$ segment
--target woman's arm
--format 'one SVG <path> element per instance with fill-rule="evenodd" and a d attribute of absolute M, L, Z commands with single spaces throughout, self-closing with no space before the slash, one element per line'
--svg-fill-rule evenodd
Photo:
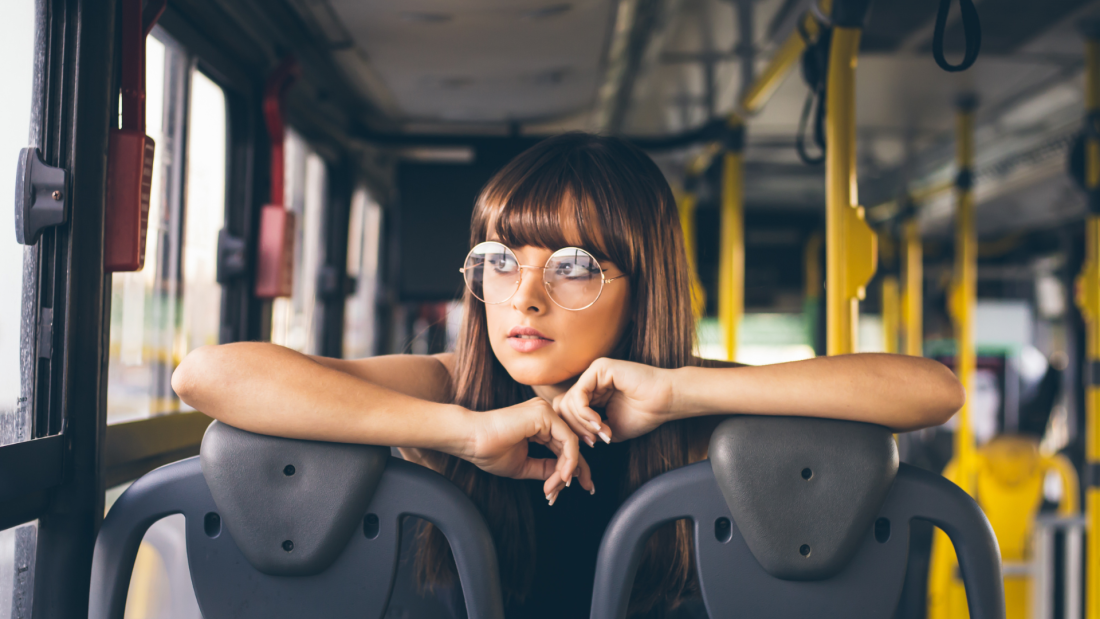
<path fill-rule="evenodd" d="M 965 400 L 965 391 L 950 369 L 933 360 L 902 355 L 866 353 L 817 358 L 773 365 L 721 368 L 687 367 L 673 371 L 672 392 L 669 414 L 674 419 L 729 413 L 772 415 L 811 416 L 859 421 L 885 425 L 899 431 L 908 431 L 942 424 L 961 408 Z"/>
<path fill-rule="evenodd" d="M 868 422 L 906 431 L 942 424 L 962 406 L 966 394 L 950 370 L 931 359 L 885 354 L 853 354 L 762 366 L 716 367 L 690 367 L 668 370 L 620 360 L 599 359 L 583 373 L 569 391 L 553 400 L 555 407 L 582 439 L 590 439 L 596 431 L 612 435 L 616 441 L 637 437 L 671 420 L 734 414 L 808 416 Z M 607 418 L 605 423 L 592 407 L 604 407 Z"/>
<path fill-rule="evenodd" d="M 172 386 L 183 401 L 210 416 L 241 429 L 264 434 L 302 439 L 392 446 L 432 450 L 466 459 L 488 472 L 509 477 L 546 479 L 547 494 L 566 482 L 581 468 L 576 437 L 546 403 L 526 404 L 480 414 L 450 403 L 450 376 L 444 360 L 415 356 L 396 356 L 357 361 L 312 358 L 280 346 L 264 343 L 245 342 L 200 348 L 188 355 L 173 374 Z M 527 441 L 544 443 L 559 457 L 555 461 L 527 457 Z M 371 381 L 385 381 L 397 388 L 392 390 Z M 586 487 L 591 482 L 581 470 Z M 395 389 L 416 393 L 418 398 Z"/>
<path fill-rule="evenodd" d="M 420 398 L 387 388 L 325 365 L 339 360 L 322 363 L 290 349 L 267 343 L 244 342 L 199 348 L 188 355 L 172 375 L 172 387 L 184 402 L 214 418 L 247 431 L 300 439 L 427 448 L 453 454 L 467 453 L 472 438 L 465 408 L 443 403 L 441 395 L 449 389 L 449 379 L 442 365 L 430 358 L 390 360 L 397 371 L 411 378 L 403 391 L 419 392 Z"/>

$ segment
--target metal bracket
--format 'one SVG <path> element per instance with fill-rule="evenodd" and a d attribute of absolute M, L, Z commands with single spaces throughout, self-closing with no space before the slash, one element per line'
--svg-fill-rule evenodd
<path fill-rule="evenodd" d="M 1084 367 L 1084 384 L 1088 387 L 1100 387 L 1100 360 L 1088 359 Z"/>
<path fill-rule="evenodd" d="M 1094 462 L 1086 462 L 1083 470 L 1084 484 L 1086 488 L 1091 488 L 1100 487 L 1100 463 Z"/>
<path fill-rule="evenodd" d="M 65 201 L 68 187 L 66 170 L 48 165 L 43 161 L 37 148 L 27 147 L 20 151 L 16 181 L 15 210 L 15 222 L 17 242 L 24 245 L 34 245 L 45 228 L 64 224 L 66 220 Z"/>
<path fill-rule="evenodd" d="M 216 267 L 216 281 L 220 284 L 224 284 L 231 280 L 244 275 L 247 271 L 246 246 L 244 239 L 234 236 L 224 228 L 219 231 L 217 248 Z"/>
<path fill-rule="evenodd" d="M 346 294 L 346 290 L 341 290 L 339 284 L 339 275 L 335 266 L 329 265 L 322 265 L 318 271 L 317 284 L 318 295 L 323 298 L 328 299 L 334 299 L 339 297 L 342 291 Z"/>

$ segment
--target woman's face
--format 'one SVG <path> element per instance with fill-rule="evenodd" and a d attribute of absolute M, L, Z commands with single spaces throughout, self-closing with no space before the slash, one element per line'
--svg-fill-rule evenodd
<path fill-rule="evenodd" d="M 604 260 L 599 263 L 605 279 L 619 278 L 605 283 L 597 301 L 585 309 L 577 311 L 566 310 L 550 300 L 543 282 L 542 268 L 521 269 L 522 275 L 520 286 L 508 301 L 498 304 L 484 304 L 491 347 L 498 359 L 515 381 L 527 385 L 555 385 L 581 374 L 595 359 L 610 355 L 620 342 L 630 318 L 630 298 L 629 280 L 617 265 Z M 511 247 L 521 265 L 543 267 L 555 250 L 532 246 Z"/>

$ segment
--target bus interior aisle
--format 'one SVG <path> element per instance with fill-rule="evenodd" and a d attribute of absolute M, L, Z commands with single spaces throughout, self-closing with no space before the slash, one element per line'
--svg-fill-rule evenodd
<path fill-rule="evenodd" d="M 181 619 L 297 616 L 500 619 L 513 602 L 494 545 L 500 533 L 452 467 L 444 478 L 415 463 L 417 450 L 259 436 L 217 421 L 181 400 L 172 375 L 190 352 L 224 343 L 263 342 L 334 361 L 453 352 L 472 327 L 463 307 L 481 309 L 486 250 L 471 249 L 470 222 L 483 187 L 517 155 L 569 131 L 614 136 L 648 154 L 673 190 L 687 265 L 698 363 L 774 364 L 862 352 L 931 358 L 951 368 L 966 391 L 966 404 L 944 424 L 909 432 L 840 420 L 730 416 L 710 436 L 709 459 L 666 471 L 607 507 L 607 529 L 592 532 L 594 564 L 577 568 L 592 591 L 581 603 L 593 619 L 878 616 L 900 619 L 1100 619 L 1100 0 L 5 0 L 0 36 L 5 93 L 0 108 L 0 195 L 13 197 L 14 218 L 0 238 L 0 619 Z M 628 604 L 649 531 L 685 518 L 694 527 L 688 601 L 642 614 Z M 433 593 L 423 590 L 419 548 L 442 531 L 457 581 Z M 591 301 L 570 306 L 554 294 L 553 269 L 515 259 L 517 273 L 544 277 L 546 296 L 564 310 L 585 311 L 617 284 L 607 268 Z"/>

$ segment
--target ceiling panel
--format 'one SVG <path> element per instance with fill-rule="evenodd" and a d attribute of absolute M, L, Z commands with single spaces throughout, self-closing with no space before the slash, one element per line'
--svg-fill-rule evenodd
<path fill-rule="evenodd" d="M 595 99 L 616 3 L 609 0 L 577 0 L 570 2 L 519 0 L 472 0 L 461 4 L 439 0 L 330 0 L 331 5 L 394 97 L 400 112 L 408 120 L 478 122 L 520 121 L 558 117 L 592 105 Z"/>

